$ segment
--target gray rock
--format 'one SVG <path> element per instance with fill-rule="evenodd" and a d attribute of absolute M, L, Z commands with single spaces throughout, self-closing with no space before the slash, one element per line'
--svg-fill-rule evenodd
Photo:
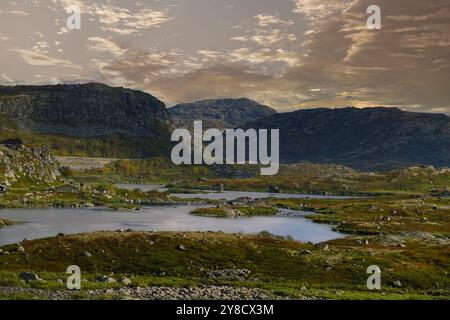
<path fill-rule="evenodd" d="M 394 282 L 394 286 L 398 287 L 402 287 L 402 285 L 401 281 L 397 280 Z"/>
<path fill-rule="evenodd" d="M 39 276 L 35 273 L 29 272 L 23 272 L 18 276 L 23 280 L 29 282 L 29 281 L 33 281 L 40 280 Z"/>
<path fill-rule="evenodd" d="M 91 253 L 87 251 L 83 251 L 81 255 L 88 258 L 92 257 L 92 254 Z"/>
<path fill-rule="evenodd" d="M 115 283 L 116 281 L 116 280 L 108 276 L 104 275 L 105 276 L 102 276 L 97 279 L 99 282 L 106 283 Z"/>
<path fill-rule="evenodd" d="M 121 283 L 125 285 L 131 285 L 132 283 L 132 282 L 129 278 L 123 277 L 124 278 L 120 278 L 119 281 Z"/>
<path fill-rule="evenodd" d="M 226 269 L 222 270 L 216 270 L 208 271 L 207 273 L 208 277 L 212 278 L 213 279 L 220 279 L 237 280 L 241 281 L 246 279 L 251 273 L 251 271 L 247 269 Z"/>

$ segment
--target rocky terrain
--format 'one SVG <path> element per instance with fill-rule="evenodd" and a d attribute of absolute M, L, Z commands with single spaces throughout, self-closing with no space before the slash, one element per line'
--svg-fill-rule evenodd
<path fill-rule="evenodd" d="M 202 120 L 205 128 L 236 128 L 248 122 L 253 121 L 271 115 L 276 114 L 275 110 L 269 107 L 257 103 L 248 99 L 220 99 L 216 100 L 208 100 L 176 105 L 168 110 L 173 119 L 177 127 L 181 127 L 192 128 L 194 121 Z"/>
<path fill-rule="evenodd" d="M 226 286 L 213 286 L 183 287 L 156 286 L 144 287 L 127 287 L 104 289 L 82 291 L 81 296 L 79 291 L 60 290 L 56 291 L 42 289 L 18 287 L 0 287 L 0 296 L 12 296 L 19 295 L 35 299 L 64 300 L 81 298 L 86 299 L 90 299 L 109 298 L 125 300 L 257 300 L 280 299 L 288 299 L 284 296 L 276 296 L 275 294 L 256 288 L 238 288 Z"/>
<path fill-rule="evenodd" d="M 352 108 L 336 109 L 319 109 L 301 110 L 289 113 L 280 113 L 246 124 L 244 128 L 265 128 L 280 129 L 280 154 L 282 162 L 290 163 L 304 161 L 309 161 L 315 163 L 329 163 L 340 164 L 359 169 L 370 170 L 379 170 L 392 169 L 418 165 L 433 165 L 437 167 L 450 167 L 450 117 L 442 114 L 435 114 L 406 112 L 396 108 L 384 108 L 380 107 L 361 109 Z"/>
<path fill-rule="evenodd" d="M 55 157 L 62 167 L 66 167 L 72 170 L 82 171 L 84 170 L 103 169 L 104 167 L 112 162 L 118 159 L 104 158 L 99 158 L 77 157 L 64 157 L 58 156 Z"/>
<path fill-rule="evenodd" d="M 143 92 L 120 88 L 114 88 L 101 84 L 90 83 L 81 85 L 31 86 L 0 86 L 0 116 L 8 119 L 11 127 L 27 132 L 70 136 L 77 137 L 96 137 L 121 135 L 135 137 L 163 137 L 168 134 L 168 126 L 170 126 L 170 120 L 164 103 L 149 94 Z"/>
<path fill-rule="evenodd" d="M 56 181 L 60 175 L 59 168 L 59 163 L 52 157 L 50 153 L 42 149 L 33 147 L 29 148 L 21 144 L 11 145 L 0 143 L 0 184 L 8 187 L 14 184 L 20 183 L 33 184 L 49 184 Z"/>

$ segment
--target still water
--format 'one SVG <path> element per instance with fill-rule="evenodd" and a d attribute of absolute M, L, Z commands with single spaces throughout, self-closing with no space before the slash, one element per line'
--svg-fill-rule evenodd
<path fill-rule="evenodd" d="M 140 211 L 119 211 L 102 208 L 85 208 L 81 209 L 65 208 L 23 209 L 0 209 L 0 217 L 25 223 L 0 229 L 0 245 L 10 244 L 19 242 L 26 238 L 36 239 L 55 236 L 59 233 L 71 234 L 104 230 L 131 229 L 138 231 L 220 231 L 230 233 L 258 233 L 262 231 L 267 231 L 273 234 L 284 236 L 290 236 L 299 241 L 317 243 L 345 236 L 332 230 L 330 226 L 314 223 L 304 218 L 306 213 L 283 209 L 280 215 L 267 217 L 244 217 L 233 219 L 194 216 L 189 213 L 199 206 L 178 206 L 166 207 L 147 207 Z"/>

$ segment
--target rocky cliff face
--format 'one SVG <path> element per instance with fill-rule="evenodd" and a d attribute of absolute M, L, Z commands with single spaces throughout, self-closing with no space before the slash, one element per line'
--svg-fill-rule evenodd
<path fill-rule="evenodd" d="M 122 135 L 136 137 L 148 137 L 157 138 L 168 134 L 168 126 L 170 126 L 170 119 L 166 109 L 164 103 L 152 96 L 143 92 L 120 88 L 113 88 L 100 84 L 85 84 L 83 85 L 29 86 L 0 87 L 0 115 L 11 120 L 18 129 L 34 133 L 63 135 L 75 137 L 92 137 Z"/>
<path fill-rule="evenodd" d="M 275 110 L 263 105 L 257 103 L 248 99 L 220 99 L 216 100 L 208 100 L 176 105 L 168 110 L 178 128 L 184 127 L 191 128 L 194 121 L 202 120 L 205 128 L 236 128 L 245 123 L 259 119 L 276 113 Z"/>
<path fill-rule="evenodd" d="M 36 148 L 28 148 L 22 145 L 14 146 L 13 147 L 0 144 L 0 185 L 9 186 L 21 182 L 25 184 L 45 183 L 50 184 L 56 181 L 60 175 L 58 162 L 46 151 Z"/>
<path fill-rule="evenodd" d="M 343 109 L 312 109 L 274 115 L 245 125 L 246 128 L 255 128 L 280 129 L 280 155 L 283 162 L 291 162 L 308 161 L 316 163 L 330 163 L 341 164 L 355 168 L 370 170 L 380 170 L 406 167 L 416 165 L 433 165 L 439 167 L 450 167 L 450 117 L 442 114 L 434 114 L 406 112 L 395 108 L 369 108 L 365 109 L 345 108 Z"/>

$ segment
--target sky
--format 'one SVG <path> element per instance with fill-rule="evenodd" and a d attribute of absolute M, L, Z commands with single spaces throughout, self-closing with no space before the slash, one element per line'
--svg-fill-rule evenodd
<path fill-rule="evenodd" d="M 0 85 L 102 82 L 111 85 L 143 90 L 159 98 L 168 105 L 205 99 L 246 97 L 270 106 L 282 112 L 305 108 L 394 106 L 411 111 L 450 113 L 450 0 L 95 0 L 0 0 Z M 377 5 L 381 10 L 381 28 L 373 30 L 367 27 L 369 5 Z M 67 20 L 71 14 L 65 11 L 70 6 L 80 7 L 81 29 L 67 29 Z"/>

